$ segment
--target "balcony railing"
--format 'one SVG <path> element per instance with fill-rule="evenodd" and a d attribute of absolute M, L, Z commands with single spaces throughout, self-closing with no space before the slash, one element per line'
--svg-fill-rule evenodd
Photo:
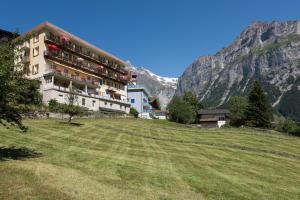
<path fill-rule="evenodd" d="M 48 37 L 46 34 L 45 38 L 45 42 L 47 42 L 54 43 L 62 48 L 66 49 L 74 53 L 76 53 L 88 60 L 95 62 L 98 64 L 102 64 L 109 68 L 110 68 L 119 72 L 123 74 L 125 74 L 128 72 L 124 69 L 124 65 L 122 68 L 120 65 L 116 64 L 113 62 L 104 57 L 96 57 L 95 55 L 88 51 L 83 51 L 82 49 L 75 45 L 70 45 L 70 43 L 61 41 L 59 38 L 49 35 Z"/>
<path fill-rule="evenodd" d="M 47 71 L 49 72 L 44 75 L 46 76 L 53 75 L 59 77 L 68 78 L 66 79 L 71 80 L 78 83 L 82 85 L 87 85 L 91 87 L 100 87 L 100 84 L 97 82 L 84 79 L 80 78 L 81 77 L 76 76 L 66 73 L 54 70 L 52 71 Z"/>
<path fill-rule="evenodd" d="M 103 100 L 106 100 L 121 103 L 125 104 L 129 104 L 127 100 L 117 99 L 113 98 L 108 95 L 103 96 L 97 95 L 99 94 L 93 91 L 89 90 L 86 92 L 82 90 L 78 90 L 80 91 L 75 91 L 79 94 L 77 95 L 81 95 L 96 98 Z M 66 92 L 70 92 L 70 89 L 68 88 L 56 85 L 45 85 L 44 89 L 53 89 Z"/>
<path fill-rule="evenodd" d="M 115 77 L 112 75 L 106 74 L 104 70 L 100 68 L 93 66 L 90 65 L 90 66 L 83 62 L 79 60 L 71 60 L 70 58 L 62 56 L 61 54 L 50 51 L 45 51 L 44 54 L 45 57 L 48 58 L 52 59 L 65 64 L 73 66 L 75 68 L 81 69 L 82 70 L 87 71 L 94 74 L 99 76 L 103 76 L 109 79 L 116 81 L 121 82 L 125 84 L 127 83 L 126 80 L 123 80 L 119 77 Z"/>

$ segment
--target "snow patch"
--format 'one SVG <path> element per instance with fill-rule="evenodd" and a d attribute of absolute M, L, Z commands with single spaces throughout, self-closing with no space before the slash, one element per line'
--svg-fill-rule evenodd
<path fill-rule="evenodd" d="M 141 67 L 140 69 L 140 73 L 147 73 L 153 78 L 154 78 L 160 82 L 164 85 L 168 86 L 172 86 L 175 90 L 177 85 L 178 79 L 178 78 L 165 77 L 161 76 L 155 74 L 149 70 L 145 68 Z"/>

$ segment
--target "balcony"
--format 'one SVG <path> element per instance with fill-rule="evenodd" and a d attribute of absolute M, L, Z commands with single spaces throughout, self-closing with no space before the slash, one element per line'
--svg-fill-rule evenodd
<path fill-rule="evenodd" d="M 98 67 L 85 64 L 85 63 L 80 60 L 72 60 L 67 57 L 62 56 L 61 54 L 50 51 L 45 51 L 44 54 L 45 58 L 46 58 L 62 63 L 66 65 L 70 65 L 71 66 L 78 69 L 89 72 L 98 76 L 102 76 L 115 81 L 121 82 L 124 84 L 128 83 L 127 82 L 123 80 L 122 81 L 119 77 L 115 77 L 111 75 L 105 73 L 104 70 Z"/>
<path fill-rule="evenodd" d="M 23 44 L 19 46 L 20 50 L 25 50 L 30 48 L 30 46 L 29 42 L 24 42 Z"/>
<path fill-rule="evenodd" d="M 67 50 L 84 58 L 85 59 L 95 63 L 104 65 L 109 68 L 119 72 L 119 73 L 126 74 L 127 72 L 124 68 L 117 64 L 111 61 L 110 61 L 105 57 L 99 56 L 96 58 L 95 54 L 94 54 L 89 51 L 83 51 L 82 49 L 75 45 L 70 45 L 70 43 L 66 42 L 64 42 L 56 37 L 49 35 L 50 36 L 45 36 L 45 39 L 44 39 L 46 43 L 50 43 L 58 45 L 61 48 L 65 50 Z"/>
<path fill-rule="evenodd" d="M 100 87 L 99 83 L 97 83 L 97 82 L 84 79 L 80 78 L 81 77 L 76 76 L 66 73 L 58 71 L 50 71 L 43 76 L 53 76 L 71 81 L 80 85 L 86 85 L 93 88 L 97 88 Z"/>
<path fill-rule="evenodd" d="M 77 95 L 93 98 L 97 98 L 98 99 L 112 102 L 116 103 L 129 105 L 128 101 L 127 100 L 117 99 L 113 98 L 108 95 L 101 96 L 93 90 L 88 90 L 87 92 L 80 90 L 76 90 Z M 47 83 L 44 87 L 45 91 L 46 90 L 52 89 L 64 92 L 70 92 L 70 89 L 66 87 L 55 85 L 47 85 Z"/>

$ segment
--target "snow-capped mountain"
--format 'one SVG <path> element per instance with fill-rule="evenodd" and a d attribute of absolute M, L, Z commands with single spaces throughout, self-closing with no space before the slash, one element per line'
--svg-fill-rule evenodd
<path fill-rule="evenodd" d="M 145 86 L 149 91 L 151 96 L 155 96 L 159 98 L 161 105 L 162 109 L 165 109 L 167 105 L 170 101 L 174 95 L 176 89 L 178 78 L 163 77 L 155 74 L 149 70 L 143 67 L 137 67 L 139 68 L 132 67 L 137 75 L 137 84 L 140 84 Z"/>
<path fill-rule="evenodd" d="M 137 68 L 137 70 L 142 74 L 150 76 L 154 79 L 155 79 L 161 83 L 161 84 L 169 87 L 174 87 L 172 88 L 176 89 L 177 85 L 178 78 L 163 77 L 155 74 L 149 70 L 143 67 Z"/>

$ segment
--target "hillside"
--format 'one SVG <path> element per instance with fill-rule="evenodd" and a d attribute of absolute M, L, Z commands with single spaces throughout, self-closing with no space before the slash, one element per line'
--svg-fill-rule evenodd
<path fill-rule="evenodd" d="M 260 80 L 267 95 L 269 101 L 273 107 L 286 117 L 291 117 L 296 120 L 300 121 L 300 44 L 300 21 L 294 21 L 280 22 L 275 21 L 271 22 L 255 22 L 248 26 L 235 40 L 232 44 L 213 55 L 207 56 L 201 56 L 190 65 L 179 79 L 176 94 L 181 94 L 186 90 L 192 90 L 208 107 L 218 107 L 227 103 L 231 96 L 240 95 L 247 95 L 251 87 L 254 80 Z"/>
<path fill-rule="evenodd" d="M 164 121 L 155 120 L 123 119 L 80 120 L 75 122 L 83 123 L 72 126 L 50 119 L 51 120 L 25 120 L 30 132 L 23 134 L 13 128 L 7 129 L 0 125 L 0 199 L 131 199 L 222 199 L 281 199 L 300 199 L 300 147 L 300 138 L 286 136 L 273 132 L 265 133 L 247 129 L 199 129 Z"/>
<path fill-rule="evenodd" d="M 174 95 L 176 89 L 177 83 L 178 78 L 172 78 L 159 76 L 147 69 L 142 67 L 138 67 L 140 68 L 135 68 L 135 72 L 137 75 L 137 83 L 143 85 L 148 89 L 152 96 L 155 96 L 159 98 L 161 105 L 162 109 L 166 108 L 167 105 Z"/>

